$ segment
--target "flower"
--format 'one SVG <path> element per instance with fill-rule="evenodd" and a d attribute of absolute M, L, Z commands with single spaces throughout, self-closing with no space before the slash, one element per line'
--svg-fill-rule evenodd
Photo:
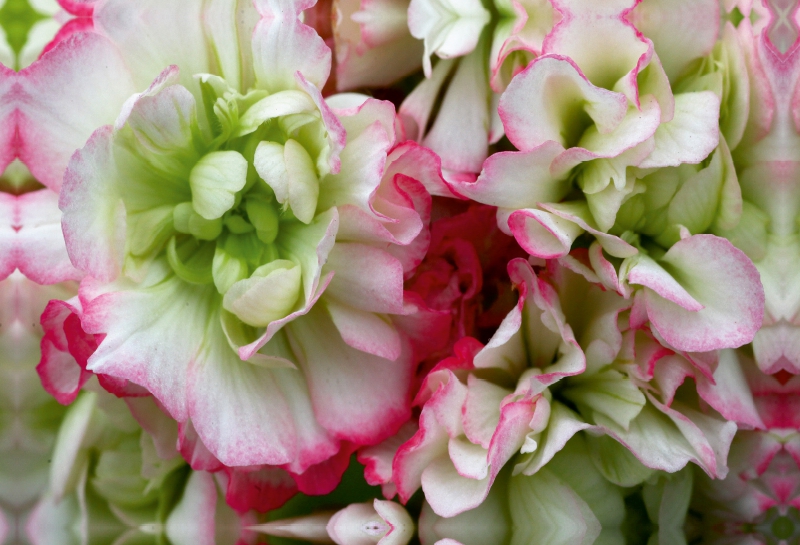
<path fill-rule="evenodd" d="M 129 98 L 114 126 L 99 128 L 69 162 L 61 195 L 65 239 L 73 262 L 90 276 L 80 285 L 81 327 L 89 336 L 102 336 L 85 369 L 135 383 L 152 393 L 175 420 L 192 426 L 214 457 L 227 466 L 274 465 L 299 474 L 339 453 L 342 442 L 373 444 L 392 434 L 409 416 L 408 394 L 413 364 L 407 337 L 392 316 L 404 316 L 403 278 L 419 264 L 427 248 L 430 199 L 426 187 L 443 186 L 432 153 L 414 144 L 396 146 L 393 108 L 387 103 L 350 95 L 323 100 L 320 92 L 330 67 L 330 52 L 319 37 L 297 20 L 297 12 L 266 8 L 252 38 L 254 81 L 240 91 L 221 76 L 201 73 L 187 89 L 176 66 L 166 69 L 147 90 Z M 357 391 L 359 404 L 350 403 Z"/>
<path fill-rule="evenodd" d="M 727 451 L 736 429 L 735 421 L 750 427 L 762 426 L 740 364 L 732 351 L 697 353 L 682 351 L 659 338 L 655 325 L 640 314 L 635 302 L 588 282 L 586 278 L 552 262 L 538 275 L 526 260 L 516 259 L 509 264 L 509 274 L 519 293 L 519 301 L 486 346 L 466 337 L 456 344 L 455 356 L 442 361 L 427 377 L 414 403 L 422 408 L 417 433 L 394 450 L 391 471 L 381 470 L 382 446 L 363 450 L 361 458 L 371 462 L 373 483 L 393 482 L 404 502 L 421 486 L 431 507 L 439 516 L 452 517 L 479 506 L 487 497 L 496 478 L 507 463 L 512 462 L 515 474 L 535 475 L 582 429 L 600 436 L 587 438 L 606 479 L 621 486 L 635 486 L 650 476 L 652 469 L 674 472 L 693 461 L 712 476 L 725 476 Z"/>

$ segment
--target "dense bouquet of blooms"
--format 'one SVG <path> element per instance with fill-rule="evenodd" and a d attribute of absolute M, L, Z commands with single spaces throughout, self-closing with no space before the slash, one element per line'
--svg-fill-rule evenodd
<path fill-rule="evenodd" d="M 341 545 L 714 544 L 800 544 L 800 33 L 800 2 L 780 0 L 4 0 L 0 17 L 0 543 L 174 545 L 330 543 Z"/>

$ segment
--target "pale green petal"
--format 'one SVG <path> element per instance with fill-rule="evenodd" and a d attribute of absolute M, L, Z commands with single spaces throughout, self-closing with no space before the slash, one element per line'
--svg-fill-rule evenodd
<path fill-rule="evenodd" d="M 195 210 L 205 219 L 212 220 L 220 217 L 234 206 L 235 194 L 245 186 L 247 173 L 247 160 L 237 151 L 216 151 L 208 154 L 201 158 L 193 168 L 189 176 L 189 181 L 192 193 L 192 204 Z"/>
<path fill-rule="evenodd" d="M 239 317 L 243 322 L 258 327 L 265 327 L 271 322 L 284 317 L 290 313 L 298 299 L 300 292 L 302 271 L 300 266 L 288 260 L 276 260 L 258 268 L 249 278 L 235 282 L 225 294 L 222 307 Z"/>

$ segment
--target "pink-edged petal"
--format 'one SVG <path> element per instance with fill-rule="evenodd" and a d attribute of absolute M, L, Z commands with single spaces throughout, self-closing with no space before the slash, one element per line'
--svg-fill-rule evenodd
<path fill-rule="evenodd" d="M 600 133 L 609 133 L 622 121 L 628 110 L 628 100 L 625 95 L 597 87 L 590 82 L 570 58 L 553 55 L 547 55 L 536 59 L 512 81 L 500 100 L 499 109 L 507 135 L 513 144 L 522 151 L 528 151 L 550 140 L 558 142 L 567 147 L 574 145 L 581 134 L 570 134 L 574 129 L 574 115 L 579 112 L 587 113 L 597 126 Z"/>
<path fill-rule="evenodd" d="M 420 488 L 422 475 L 426 468 L 439 459 L 444 459 L 446 464 L 452 465 L 447 456 L 449 439 L 445 429 L 438 424 L 433 410 L 427 406 L 422 409 L 419 422 L 419 430 L 399 448 L 392 464 L 392 478 L 397 487 L 398 496 L 404 504 Z"/>
<path fill-rule="evenodd" d="M 550 203 L 542 203 L 540 207 L 558 217 L 573 222 L 581 228 L 594 236 L 605 251 L 614 257 L 623 258 L 629 257 L 639 253 L 636 248 L 619 237 L 599 230 L 592 220 L 592 215 L 590 211 L 580 203 L 560 203 L 556 204 Z"/>
<path fill-rule="evenodd" d="M 599 242 L 594 242 L 590 247 L 588 253 L 590 262 L 601 283 L 608 289 L 614 291 L 627 298 L 629 295 L 630 289 L 624 289 L 628 286 L 620 281 L 616 270 L 613 265 L 603 254 L 603 249 Z"/>
<path fill-rule="evenodd" d="M 203 344 L 203 338 L 209 317 L 213 315 L 212 306 L 216 294 L 213 288 L 191 285 L 173 276 L 168 276 L 152 286 L 106 293 L 84 303 L 83 328 L 89 333 L 106 335 L 88 362 L 87 370 L 129 380 L 146 388 L 156 396 L 173 418 L 184 422 L 188 417 L 186 384 L 189 366 Z M 172 339 L 167 345 L 160 340 Z"/>
<path fill-rule="evenodd" d="M 227 468 L 226 472 L 229 478 L 225 494 L 225 502 L 240 514 L 253 510 L 265 512 L 277 509 L 296 494 L 297 489 L 294 481 L 286 471 L 279 468 L 265 467 L 254 470 Z"/>
<path fill-rule="evenodd" d="M 113 122 L 126 99 L 136 90 L 129 71 L 117 49 L 109 40 L 95 33 L 73 35 L 20 74 L 19 124 L 20 156 L 37 179 L 54 190 L 59 190 L 65 169 L 73 152 L 82 146 L 97 127 Z M 96 70 L 96 66 L 103 66 L 103 70 Z"/>
<path fill-rule="evenodd" d="M 287 464 L 294 459 L 297 443 L 290 410 L 283 394 L 273 375 L 276 371 L 261 368 L 238 360 L 219 330 L 217 338 L 206 339 L 206 348 L 198 355 L 189 372 L 187 406 L 198 434 L 210 451 L 224 464 L 230 466 L 265 464 L 277 465 Z M 287 395 L 296 394 L 290 391 Z"/>
<path fill-rule="evenodd" d="M 394 434 L 410 416 L 409 396 L 411 384 L 412 364 L 410 347 L 405 342 L 400 356 L 393 362 L 355 350 L 342 342 L 334 325 L 321 309 L 314 308 L 307 317 L 292 323 L 288 328 L 290 341 L 299 359 L 299 364 L 305 373 L 317 421 L 330 433 L 338 438 L 362 445 L 375 444 Z"/>
<path fill-rule="evenodd" d="M 336 453 L 327 459 L 311 466 L 300 474 L 292 473 L 291 475 L 296 484 L 299 491 L 308 495 L 324 495 L 330 493 L 340 484 L 343 475 L 350 463 L 351 456 L 356 448 L 353 444 L 344 442 Z"/>
<path fill-rule="evenodd" d="M 402 174 L 420 182 L 430 195 L 450 197 L 454 196 L 450 188 L 445 182 L 442 176 L 441 159 L 432 151 L 411 141 L 406 141 L 393 148 L 387 159 L 386 175 L 391 176 Z"/>
<path fill-rule="evenodd" d="M 559 202 L 569 190 L 571 183 L 565 178 L 557 178 L 551 175 L 550 170 L 551 162 L 564 151 L 563 145 L 555 141 L 547 141 L 534 148 L 524 152 L 500 152 L 492 155 L 484 162 L 482 171 L 474 183 L 453 182 L 450 185 L 456 193 L 485 204 L 506 208 L 520 209 L 536 207 L 539 202 Z"/>
<path fill-rule="evenodd" d="M 427 227 L 430 221 L 431 205 L 431 196 L 419 181 L 401 172 L 390 172 L 385 174 L 377 193 L 370 201 L 372 211 L 367 211 L 355 205 L 338 205 L 341 221 L 337 237 L 338 241 L 353 241 L 372 244 L 382 248 L 395 257 L 401 262 L 404 273 L 408 275 L 421 263 L 428 249 L 430 238 L 430 232 Z"/>
<path fill-rule="evenodd" d="M 74 401 L 82 387 L 91 376 L 91 373 L 87 372 L 79 367 L 72 356 L 67 352 L 58 350 L 49 338 L 42 340 L 40 361 L 36 369 L 44 389 L 48 393 L 63 405 L 69 405 Z"/>
<path fill-rule="evenodd" d="M 334 247 L 329 256 L 325 269 L 335 271 L 334 277 L 325 293 L 325 298 L 331 298 L 354 308 L 370 312 L 401 314 L 403 310 L 403 271 L 400 262 L 390 254 L 382 250 L 364 244 L 348 243 L 338 243 Z"/>
<path fill-rule="evenodd" d="M 390 528 L 386 535 L 378 542 L 378 545 L 405 545 L 413 538 L 415 531 L 414 524 L 407 511 L 396 503 L 374 499 L 373 506 L 378 515 L 388 524 Z"/>
<path fill-rule="evenodd" d="M 76 297 L 68 301 L 53 300 L 49 302 L 42 315 L 41 322 L 44 331 L 44 335 L 41 342 L 41 359 L 36 369 L 45 390 L 52 395 L 60 403 L 66 405 L 72 403 L 77 396 L 81 388 L 90 377 L 91 373 L 85 370 L 86 360 L 79 363 L 71 352 L 66 324 L 68 320 L 79 322 L 71 329 L 80 329 L 79 315 L 80 311 L 80 303 Z"/>
<path fill-rule="evenodd" d="M 340 171 L 341 165 L 340 155 L 346 144 L 346 132 L 339 119 L 327 104 L 322 95 L 322 86 L 310 81 L 299 70 L 295 74 L 296 85 L 308 94 L 320 112 L 322 121 L 327 132 L 326 137 L 330 148 L 327 167 L 330 173 L 336 174 Z"/>
<path fill-rule="evenodd" d="M 649 95 L 642 99 L 639 109 L 631 107 L 619 123 L 612 130 L 605 132 L 597 125 L 588 128 L 577 143 L 577 147 L 569 149 L 559 156 L 551 166 L 551 171 L 561 176 L 565 175 L 574 167 L 583 162 L 601 158 L 618 158 L 626 163 L 623 167 L 640 165 L 647 156 L 653 154 L 653 144 L 645 142 L 656 134 L 661 124 L 661 110 L 655 98 Z"/>
<path fill-rule="evenodd" d="M 559 217 L 545 211 L 532 209 L 514 211 L 508 218 L 508 225 L 511 232 L 522 248 L 532 256 L 547 259 L 559 258 L 568 254 L 573 242 L 584 230 L 573 222 Z"/>
<path fill-rule="evenodd" d="M 532 268 L 526 260 L 517 258 L 508 263 L 508 272 L 512 282 L 521 293 L 516 307 L 506 317 L 498 330 L 483 350 L 475 356 L 475 367 L 498 367 L 515 366 L 514 372 L 518 375 L 528 366 L 544 370 L 536 379 L 543 384 L 549 384 L 564 376 L 579 374 L 585 370 L 586 358 L 564 316 L 557 292 L 551 285 L 536 277 Z"/>
<path fill-rule="evenodd" d="M 365 466 L 364 473 L 365 480 L 372 485 L 382 485 L 384 496 L 390 499 L 396 494 L 396 489 L 392 479 L 393 473 L 392 469 L 393 461 L 400 447 L 414 435 L 418 429 L 416 423 L 409 421 L 401 427 L 396 434 L 376 445 L 361 449 L 358 453 L 358 461 Z"/>
<path fill-rule="evenodd" d="M 399 357 L 402 349 L 402 340 L 396 328 L 378 315 L 374 313 L 355 308 L 345 303 L 341 303 L 331 299 L 326 301 L 326 306 L 333 322 L 345 342 L 350 346 L 364 352 L 393 361 Z"/>
<path fill-rule="evenodd" d="M 384 225 L 395 243 L 385 249 L 401 262 L 406 279 L 420 265 L 429 249 L 431 234 L 429 228 L 432 205 L 431 195 L 419 181 L 402 173 L 393 176 L 392 183 L 383 183 L 372 206 L 376 211 L 390 219 Z"/>
<path fill-rule="evenodd" d="M 187 403 L 192 422 L 203 442 L 220 461 L 229 466 L 270 464 L 285 465 L 287 469 L 299 472 L 328 458 L 338 450 L 338 443 L 314 420 L 309 392 L 301 374 L 295 369 L 269 369 L 239 360 L 228 345 L 219 326 L 211 324 L 206 332 L 206 344 L 192 364 L 187 381 L 188 398 Z M 272 345 L 281 339 L 275 338 Z"/>
<path fill-rule="evenodd" d="M 503 467 L 520 449 L 525 442 L 526 436 L 534 427 L 538 427 L 536 422 L 539 411 L 539 399 L 526 398 L 508 403 L 502 406 L 497 427 L 493 435 L 489 446 L 487 460 L 490 466 L 490 485 Z M 550 413 L 545 403 L 545 414 Z"/>
<path fill-rule="evenodd" d="M 689 462 L 696 463 L 712 476 L 724 476 L 726 470 L 722 456 L 722 466 L 718 462 L 718 454 L 709 441 L 719 442 L 726 452 L 736 428 L 735 423 L 692 412 L 693 420 L 702 420 L 704 430 L 682 413 L 659 404 L 658 408 L 648 403 L 626 431 L 601 415 L 597 417 L 598 424 L 611 435 L 625 446 L 647 467 L 673 473 L 681 469 Z"/>
<path fill-rule="evenodd" d="M 97 130 L 86 145 L 74 154 L 65 175 L 64 190 L 61 195 L 59 206 L 63 212 L 62 223 L 64 237 L 71 261 L 75 267 L 104 281 L 112 281 L 121 269 L 125 244 L 125 211 L 115 183 L 117 174 L 112 151 L 112 127 L 106 126 Z"/>
<path fill-rule="evenodd" d="M 786 322 L 781 322 L 771 325 L 763 325 L 756 334 L 752 344 L 756 363 L 764 374 L 774 374 L 782 369 L 786 369 L 793 374 L 800 374 L 800 337 L 796 335 L 796 327 Z"/>
<path fill-rule="evenodd" d="M 762 322 L 764 311 L 764 293 L 757 270 L 745 255 L 726 240 L 712 235 L 696 235 L 677 242 L 665 255 L 661 261 L 669 266 L 685 289 L 703 309 L 695 311 L 689 310 L 671 301 L 658 296 L 655 291 L 646 291 L 645 298 L 647 313 L 654 327 L 668 343 L 678 349 L 693 352 L 701 352 L 722 348 L 734 348 L 752 341 Z"/>
<path fill-rule="evenodd" d="M 225 467 L 208 449 L 198 435 L 191 421 L 191 420 L 178 424 L 178 437 L 177 446 L 180 453 L 193 470 L 215 472 L 219 471 Z"/>
<path fill-rule="evenodd" d="M 17 199 L 19 223 L 21 227 L 17 234 L 16 241 L 18 262 L 17 266 L 26 277 L 40 284 L 52 284 L 69 280 L 79 280 L 83 274 L 73 266 L 67 253 L 61 226 L 61 212 L 58 208 L 58 195 L 50 190 L 41 190 L 21 195 Z"/>
<path fill-rule="evenodd" d="M 477 379 L 473 374 L 468 377 L 468 393 L 462 410 L 464 433 L 469 440 L 485 449 L 489 448 L 494 433 L 497 428 L 501 415 L 500 407 L 503 400 L 510 392 L 506 389 L 484 380 Z"/>
<path fill-rule="evenodd" d="M 594 85 L 608 89 L 616 88 L 621 79 L 636 82 L 636 76 L 644 66 L 642 61 L 647 60 L 652 53 L 652 44 L 641 35 L 624 17 L 627 9 L 618 4 L 587 4 L 572 5 L 568 2 L 559 1 L 555 4 L 556 9 L 567 15 L 544 40 L 543 53 L 563 55 L 572 59 L 579 66 Z M 630 96 L 634 102 L 638 102 L 638 97 Z"/>
<path fill-rule="evenodd" d="M 393 502 L 377 500 L 370 502 L 350 505 L 334 514 L 327 525 L 328 536 L 338 545 L 406 545 L 414 535 L 414 524 L 407 512 L 399 505 Z"/>
<path fill-rule="evenodd" d="M 368 212 L 372 211 L 371 201 L 382 179 L 386 162 L 387 154 L 393 143 L 394 137 L 394 110 L 391 103 L 371 99 L 362 104 L 352 115 L 340 115 L 343 129 L 347 131 L 347 144 L 341 152 L 341 171 L 323 178 L 318 205 L 321 210 L 336 205 L 352 204 Z"/>
<path fill-rule="evenodd" d="M 435 369 L 426 378 L 415 399 L 415 405 L 420 405 L 424 403 L 424 407 L 429 407 L 435 416 L 437 424 L 443 427 L 451 439 L 463 435 L 463 418 L 462 413 L 468 389 L 456 376 L 451 369 Z M 424 400 L 427 393 L 429 398 Z"/>
<path fill-rule="evenodd" d="M 696 378 L 698 394 L 725 418 L 736 422 L 741 425 L 762 428 L 763 424 L 755 406 L 752 392 L 748 384 L 737 353 L 732 348 L 720 351 L 720 361 L 713 375 L 713 382 L 702 375 Z"/>
<path fill-rule="evenodd" d="M 700 303 L 668 272 L 658 263 L 647 256 L 642 256 L 635 266 L 628 272 L 628 283 L 645 286 L 663 298 L 674 303 L 687 310 L 696 312 L 701 310 L 705 307 Z"/>
<path fill-rule="evenodd" d="M 696 463 L 713 478 L 723 478 L 728 474 L 727 458 L 731 443 L 736 432 L 735 424 L 713 414 L 706 414 L 691 408 L 677 404 L 669 408 L 660 405 L 652 396 L 648 396 L 650 401 L 670 418 L 696 452 L 698 456 L 690 461 Z"/>
<path fill-rule="evenodd" d="M 272 92 L 298 88 L 295 75 L 298 71 L 306 80 L 319 89 L 323 87 L 329 76 L 331 65 L 331 51 L 320 36 L 313 29 L 298 21 L 296 11 L 294 16 L 274 18 L 270 17 L 262 19 L 256 27 L 252 42 L 254 67 L 257 86 Z M 291 11 L 292 6 L 286 5 L 280 9 L 287 12 Z"/>
<path fill-rule="evenodd" d="M 21 68 L 26 68 L 61 42 L 66 40 L 74 34 L 94 31 L 94 19 L 90 17 L 76 17 L 68 20 L 61 26 L 55 19 L 40 21 L 31 29 L 24 47 L 19 56 L 19 63 Z"/>

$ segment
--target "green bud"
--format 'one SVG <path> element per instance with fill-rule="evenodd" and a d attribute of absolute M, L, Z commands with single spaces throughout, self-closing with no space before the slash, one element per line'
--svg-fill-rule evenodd
<path fill-rule="evenodd" d="M 178 205 L 174 208 L 173 215 L 175 230 L 181 233 L 192 235 L 201 240 L 214 240 L 221 235 L 223 223 L 221 217 L 213 220 L 208 220 L 200 216 L 194 209 L 191 203 L 187 202 Z"/>
<path fill-rule="evenodd" d="M 291 312 L 301 292 L 302 284 L 302 271 L 300 266 L 291 261 L 282 259 L 273 261 L 256 269 L 250 278 L 239 281 L 232 285 L 223 298 L 223 308 L 234 314 L 245 323 L 258 327 L 266 327 L 269 323 L 282 318 Z"/>
<path fill-rule="evenodd" d="M 247 160 L 237 151 L 215 151 L 207 154 L 198 161 L 192 169 L 189 177 L 189 181 L 192 193 L 192 204 L 195 210 L 205 219 L 212 220 L 220 217 L 234 206 L 236 193 L 244 188 L 246 181 L 248 165 Z"/>
<path fill-rule="evenodd" d="M 212 266 L 215 244 L 207 242 L 199 243 L 191 238 L 186 238 L 178 244 L 176 237 L 172 237 L 167 246 L 167 258 L 171 267 L 178 277 L 192 284 L 207 284 L 213 282 Z"/>
<path fill-rule="evenodd" d="M 279 226 L 279 214 L 274 205 L 266 200 L 258 198 L 248 198 L 245 202 L 245 208 L 251 223 L 256 229 L 258 238 L 266 244 L 270 244 L 274 241 L 278 234 Z"/>
<path fill-rule="evenodd" d="M 233 234 L 243 234 L 251 232 L 254 230 L 253 226 L 238 214 L 232 214 L 224 220 L 225 227 Z"/>
<path fill-rule="evenodd" d="M 248 277 L 249 273 L 249 269 L 246 260 L 235 257 L 229 253 L 221 246 L 217 244 L 212 264 L 212 274 L 214 283 L 217 289 L 220 294 L 225 294 L 235 282 Z"/>

